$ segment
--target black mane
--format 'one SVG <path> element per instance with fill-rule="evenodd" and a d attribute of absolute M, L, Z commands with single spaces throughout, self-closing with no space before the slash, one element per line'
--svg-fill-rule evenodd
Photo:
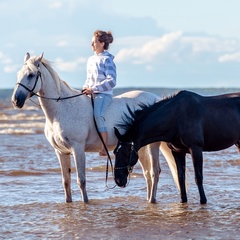
<path fill-rule="evenodd" d="M 143 118 L 151 112 L 158 108 L 159 106 L 167 102 L 172 99 L 182 91 L 181 91 L 172 95 L 165 97 L 157 102 L 156 102 L 153 104 L 152 105 L 140 104 L 139 105 L 140 108 L 136 110 L 132 110 L 128 104 L 127 105 L 128 112 L 123 114 L 122 118 L 122 122 L 117 124 L 117 127 L 124 129 L 125 131 L 129 131 L 134 128 L 134 126 L 140 122 L 141 122 L 142 117 Z"/>

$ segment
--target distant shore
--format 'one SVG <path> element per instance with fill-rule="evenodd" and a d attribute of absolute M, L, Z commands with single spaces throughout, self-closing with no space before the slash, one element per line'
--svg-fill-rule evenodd
<path fill-rule="evenodd" d="M 115 88 L 114 91 L 114 95 L 117 95 L 127 91 L 136 90 L 140 90 L 152 92 L 159 95 L 166 94 L 166 95 L 177 92 L 181 90 L 187 90 L 199 93 L 208 95 L 208 92 L 212 94 L 212 92 L 216 92 L 216 94 L 218 94 L 230 92 L 240 92 L 240 88 L 213 88 L 215 87 L 207 88 L 176 88 L 156 87 L 125 87 L 123 88 Z M 6 88 L 8 89 L 0 89 L 0 99 L 10 99 L 13 92 L 13 87 L 12 89 Z"/>

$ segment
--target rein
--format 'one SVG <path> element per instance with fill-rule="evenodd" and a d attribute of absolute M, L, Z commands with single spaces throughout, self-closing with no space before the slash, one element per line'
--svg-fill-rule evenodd
<path fill-rule="evenodd" d="M 54 98 L 41 96 L 38 94 L 34 92 L 34 91 L 40 76 L 41 82 L 42 80 L 42 76 L 38 66 L 37 76 L 35 80 L 35 81 L 34 85 L 32 89 L 30 89 L 26 86 L 21 83 L 16 83 L 16 85 L 19 85 L 26 89 L 26 90 L 30 92 L 31 96 L 37 96 L 37 97 L 49 100 L 54 100 L 58 102 L 59 101 L 68 99 L 80 96 L 85 94 L 81 92 L 81 93 L 74 95 L 66 97 L 62 97 Z M 109 188 L 107 184 L 108 174 L 108 167 L 109 169 L 108 161 L 109 159 L 111 166 L 112 172 L 113 174 L 113 166 L 112 161 L 107 148 L 105 144 L 99 131 L 98 130 L 96 122 L 95 117 L 93 117 L 95 126 L 100 139 L 103 144 L 106 151 L 108 157 L 107 161 L 106 172 L 106 186 Z M 93 108 L 94 110 L 94 101 L 93 94 L 91 94 L 91 99 Z M 115 186 L 110 189 L 112 189 L 117 186 L 115 184 Z"/>
<path fill-rule="evenodd" d="M 107 154 L 108 159 L 107 157 L 106 173 L 106 187 L 110 189 L 112 189 L 116 187 L 116 184 L 115 186 L 110 188 L 107 184 L 108 175 L 109 163 L 110 161 L 112 172 L 112 173 L 114 176 L 113 171 L 113 166 L 111 158 L 108 150 L 106 144 L 105 144 L 101 135 L 99 131 L 98 130 L 97 124 L 95 118 L 93 114 L 93 118 L 96 130 L 101 141 Z M 91 100 L 93 109 L 94 111 L 94 98 L 92 93 L 91 95 Z"/>
<path fill-rule="evenodd" d="M 21 86 L 31 93 L 31 96 L 36 96 L 40 98 L 50 100 L 54 100 L 58 102 L 59 101 L 68 99 L 76 97 L 83 95 L 85 94 L 83 93 L 81 93 L 74 95 L 66 97 L 61 97 L 59 96 L 58 98 L 54 98 L 41 96 L 38 94 L 34 92 L 34 90 L 37 84 L 39 78 L 39 76 L 42 82 L 42 78 L 41 73 L 38 69 L 37 75 L 33 88 L 31 90 L 26 86 L 21 83 L 16 83 L 16 85 L 20 85 Z"/>

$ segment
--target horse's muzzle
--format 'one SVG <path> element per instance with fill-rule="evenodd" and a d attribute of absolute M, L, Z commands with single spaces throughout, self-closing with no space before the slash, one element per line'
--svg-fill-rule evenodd
<path fill-rule="evenodd" d="M 123 188 L 126 187 L 127 181 L 127 177 L 125 181 L 125 179 L 115 178 L 115 180 L 114 178 L 115 182 L 117 185 L 118 186 Z"/>
<path fill-rule="evenodd" d="M 22 108 L 24 105 L 26 98 L 25 94 L 21 94 L 22 93 L 18 94 L 13 94 L 11 99 L 12 105 L 16 108 Z"/>

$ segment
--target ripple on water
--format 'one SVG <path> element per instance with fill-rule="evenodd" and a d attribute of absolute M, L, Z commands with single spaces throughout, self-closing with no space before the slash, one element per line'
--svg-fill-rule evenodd
<path fill-rule="evenodd" d="M 105 185 L 106 158 L 100 158 L 96 153 L 88 153 L 86 158 L 87 190 L 90 201 L 88 205 L 81 202 L 81 196 L 76 181 L 76 173 L 74 169 L 74 164 L 72 160 L 72 187 L 73 203 L 69 204 L 64 203 L 64 195 L 59 164 L 54 151 L 42 133 L 43 129 L 43 119 L 38 110 L 29 108 L 17 113 L 7 110 L 1 115 L 0 131 L 1 138 L 0 155 L 0 194 L 1 198 L 0 211 L 0 238 L 11 239 L 122 239 L 172 239 L 176 240 L 187 239 L 240 239 L 240 206 L 239 167 L 240 169 L 239 154 L 234 147 L 218 152 L 204 153 L 204 185 L 208 204 L 201 206 L 199 202 L 199 194 L 195 183 L 191 158 L 187 156 L 188 200 L 188 204 L 179 204 L 179 194 L 174 184 L 168 167 L 163 157 L 160 156 L 162 170 L 159 182 L 156 204 L 149 204 L 146 200 L 147 190 L 145 180 L 142 175 L 142 170 L 139 164 L 135 166 L 129 184 L 126 188 L 118 188 L 108 189 Z M 18 125 L 23 132 L 28 129 L 32 131 L 38 130 L 40 134 L 25 133 L 21 135 L 14 134 L 1 134 L 6 127 L 13 130 Z M 108 183 L 111 188 L 114 184 L 110 169 Z M 9 126 L 5 124 L 9 117 Z"/>
<path fill-rule="evenodd" d="M 0 209 L 2 214 L 1 234 L 8 238 L 18 237 L 18 239 L 43 238 L 74 239 L 72 238 L 89 239 L 144 239 L 146 238 L 157 239 L 161 236 L 165 239 L 202 239 L 206 238 L 215 239 L 230 239 L 233 234 L 235 239 L 240 236 L 239 223 L 240 225 L 240 218 L 239 214 L 240 206 L 230 204 L 226 207 L 214 204 L 209 204 L 202 206 L 198 204 L 163 203 L 151 204 L 146 203 L 145 199 L 137 197 L 116 197 L 103 200 L 91 200 L 89 204 L 84 204 L 80 202 L 75 202 L 70 204 L 60 203 L 36 203 L 14 206 Z"/>

